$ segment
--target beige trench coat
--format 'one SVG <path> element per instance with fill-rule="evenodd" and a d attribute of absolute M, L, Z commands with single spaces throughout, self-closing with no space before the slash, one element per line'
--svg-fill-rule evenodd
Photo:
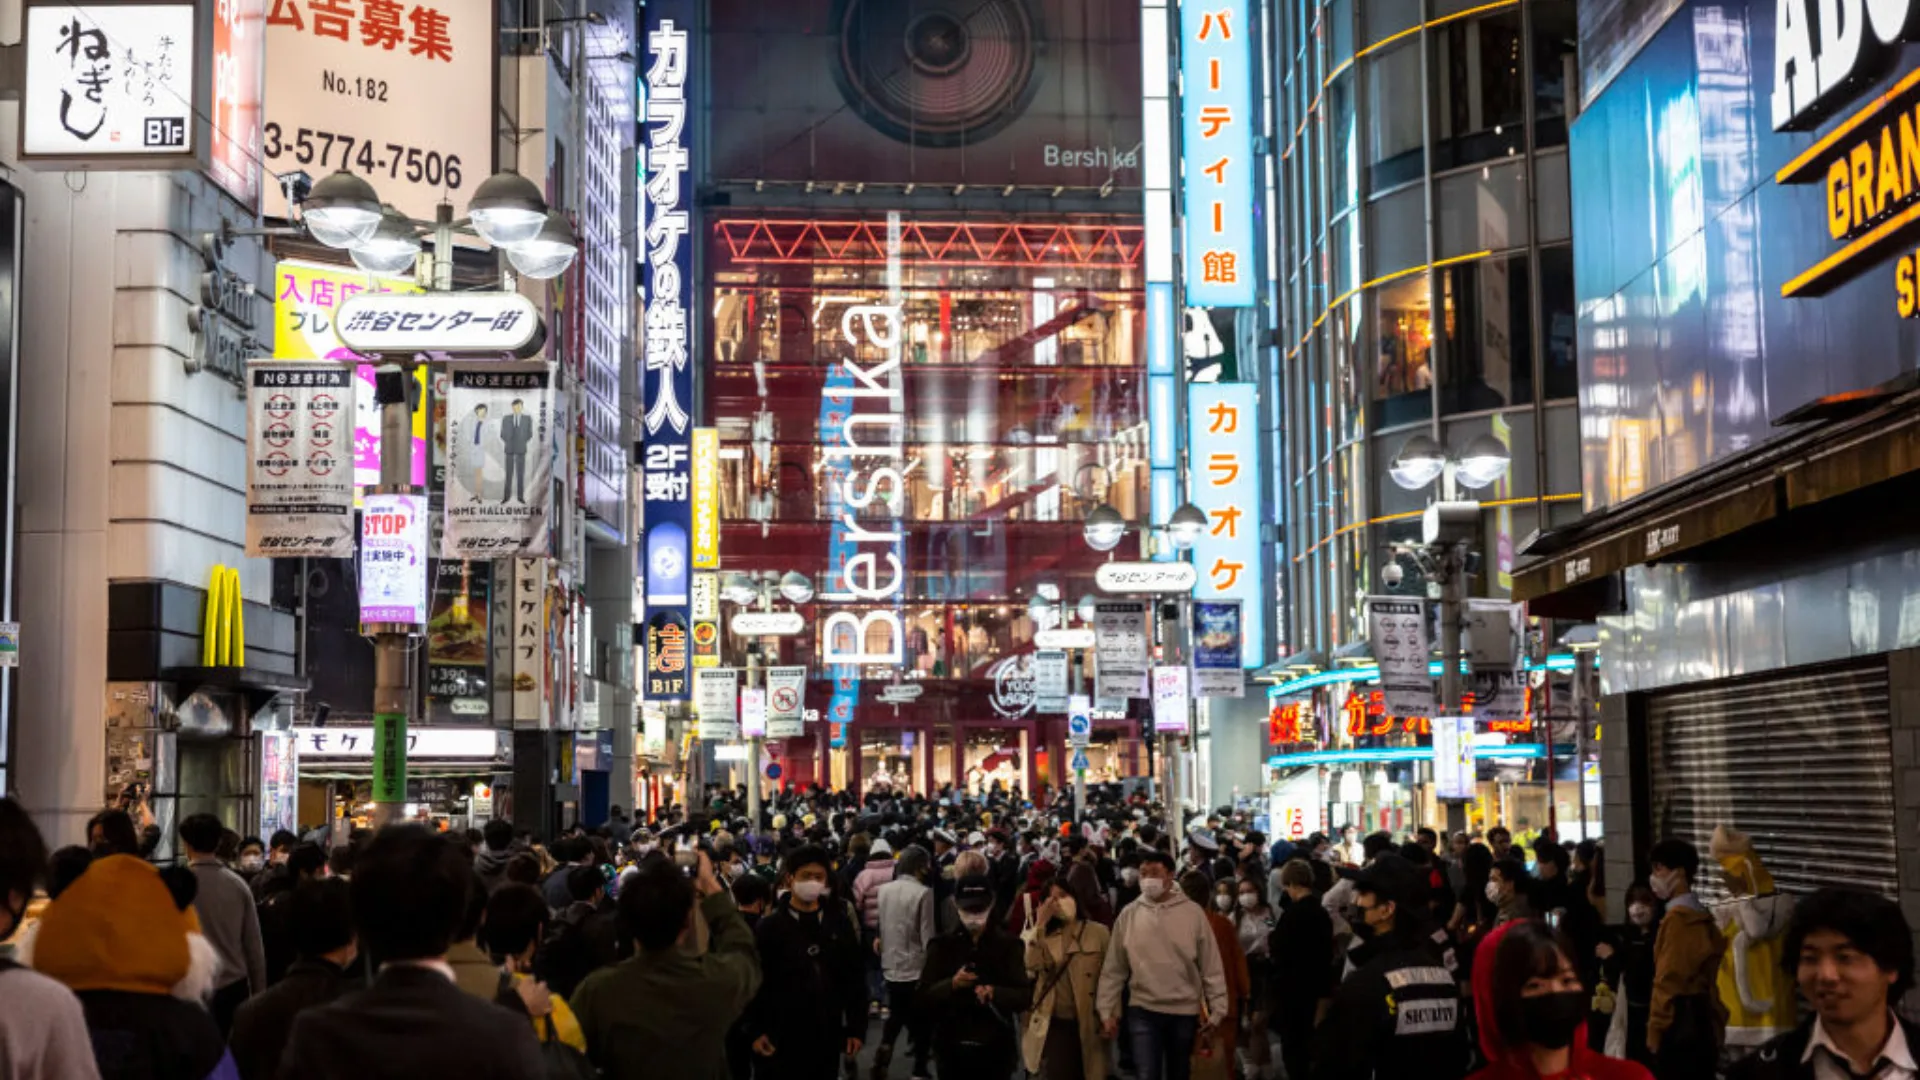
<path fill-rule="evenodd" d="M 1085 1080 L 1108 1080 L 1107 1043 L 1101 1036 L 1096 1006 L 1098 986 L 1111 935 L 1106 927 L 1083 919 L 1073 926 L 1036 939 L 1026 947 L 1026 966 L 1037 993 L 1053 984 L 1044 996 L 1035 999 L 1032 1015 L 1052 1018 L 1058 994 L 1070 992 L 1077 1017 Z M 1027 1064 L 1029 1072 L 1039 1075 L 1038 1046 Z M 1064 963 L 1067 972 L 1055 982 L 1055 976 Z"/>

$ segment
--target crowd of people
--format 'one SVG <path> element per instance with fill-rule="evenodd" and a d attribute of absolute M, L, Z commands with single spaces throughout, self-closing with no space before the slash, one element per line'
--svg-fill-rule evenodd
<path fill-rule="evenodd" d="M 332 850 L 289 833 L 243 839 L 204 813 L 178 823 L 179 858 L 159 866 L 124 812 L 104 811 L 89 826 L 88 845 L 47 852 L 27 813 L 9 799 L 0 808 L 0 1080 L 462 1077 L 765 1080 L 1043 1077 L 1047 1080 L 1364 1080 L 1692 1080 L 1916 1076 L 1914 1031 L 1893 1009 L 1913 982 L 1913 938 L 1897 904 L 1877 895 L 1832 888 L 1798 899 L 1781 940 L 1778 991 L 1797 985 L 1811 1016 L 1743 1057 L 1729 1061 L 1715 984 L 1729 943 L 1696 892 L 1702 854 L 1682 840 L 1657 843 L 1617 922 L 1608 919 L 1602 851 L 1542 833 L 1519 845 L 1510 833 L 1316 836 L 1274 843 L 1227 809 L 1174 822 L 1142 796 L 1096 795 L 1083 816 L 1034 807 L 1015 794 L 851 797 L 813 789 L 772 798 L 759 823 L 745 820 L 738 791 L 640 823 L 621 816 L 541 842 L 499 819 L 472 833 L 440 833 L 415 824 L 355 832 Z M 1732 868 L 1755 865 L 1738 841 L 1711 853 Z"/>

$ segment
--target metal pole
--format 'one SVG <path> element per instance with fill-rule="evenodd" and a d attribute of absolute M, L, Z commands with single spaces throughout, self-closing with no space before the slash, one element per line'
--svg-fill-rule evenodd
<path fill-rule="evenodd" d="M 1461 715 L 1463 705 L 1462 656 L 1461 630 L 1466 602 L 1465 589 L 1466 545 L 1460 542 L 1449 542 L 1441 546 L 1439 563 L 1442 588 L 1440 638 L 1442 657 L 1442 700 L 1445 713 L 1451 718 Z M 1459 800 L 1449 800 L 1446 805 L 1446 824 L 1450 833 L 1464 831 L 1467 823 L 1466 804 Z"/>
<path fill-rule="evenodd" d="M 763 734 L 756 734 L 749 739 L 749 753 L 747 795 L 748 836 L 753 836 L 759 833 L 762 812 L 761 771 L 760 763 L 763 755 L 765 742 Z M 750 688 L 758 685 L 759 669 L 757 652 L 749 647 L 746 654 L 747 668 L 746 685 Z M 772 608 L 771 590 L 772 586 L 770 580 L 763 578 L 761 582 L 759 609 L 763 612 L 770 612 Z"/>
<path fill-rule="evenodd" d="M 1086 791 L 1085 775 L 1083 770 L 1074 770 L 1074 781 L 1073 809 L 1075 822 L 1085 821 Z M 1076 697 L 1084 694 L 1084 676 L 1081 668 L 1079 650 L 1070 650 L 1068 652 L 1070 671 L 1070 693 Z M 1065 626 L 1065 605 L 1063 599 L 1060 625 Z M 1077 752 L 1085 752 L 1079 748 L 1073 748 Z M 1089 727 L 1091 722 L 1089 707 Z"/>
<path fill-rule="evenodd" d="M 378 759 L 374 777 L 371 822 L 375 829 L 400 822 L 405 818 L 407 730 L 415 721 L 414 652 L 409 628 L 385 626 L 376 631 L 374 707 Z M 382 365 L 376 376 L 376 403 L 380 411 L 381 457 L 379 490 L 383 493 L 418 493 L 412 482 L 412 418 L 405 386 L 412 373 L 405 365 Z M 452 206 L 443 202 L 437 209 L 433 248 L 425 255 L 433 291 L 452 291 Z"/>

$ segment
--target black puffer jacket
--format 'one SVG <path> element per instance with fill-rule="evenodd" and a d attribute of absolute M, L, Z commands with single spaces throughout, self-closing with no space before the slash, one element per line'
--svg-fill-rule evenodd
<path fill-rule="evenodd" d="M 916 999 L 933 1025 L 935 1053 L 940 1059 L 1003 1062 L 1006 1068 L 993 1074 L 1003 1075 L 1012 1068 L 1018 1046 L 1016 1036 L 1017 1015 L 1030 1007 L 1033 989 L 1026 972 L 1024 948 L 1020 940 L 1002 933 L 991 921 L 977 940 L 963 928 L 936 938 L 929 946 Z M 972 965 L 980 985 L 993 987 L 992 1003 L 981 1003 L 975 990 L 955 990 L 952 980 L 966 966 Z"/>

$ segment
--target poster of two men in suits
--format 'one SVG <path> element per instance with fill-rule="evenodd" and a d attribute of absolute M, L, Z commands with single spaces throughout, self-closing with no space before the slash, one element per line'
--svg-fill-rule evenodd
<path fill-rule="evenodd" d="M 487 558 L 546 554 L 553 453 L 551 375 L 544 365 L 492 365 L 452 370 L 446 410 L 447 465 L 445 483 L 446 524 L 442 554 L 449 558 Z"/>

